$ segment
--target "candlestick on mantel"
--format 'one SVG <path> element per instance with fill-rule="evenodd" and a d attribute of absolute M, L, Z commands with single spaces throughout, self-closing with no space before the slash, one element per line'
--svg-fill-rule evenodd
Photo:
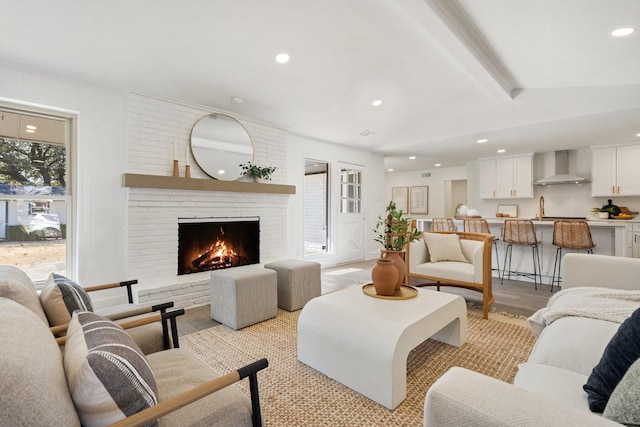
<path fill-rule="evenodd" d="M 173 176 L 175 177 L 179 177 L 179 167 L 178 160 L 173 160 Z"/>
<path fill-rule="evenodd" d="M 186 166 L 190 166 L 190 160 L 189 155 L 190 153 L 189 144 L 187 144 L 186 151 Z"/>
<path fill-rule="evenodd" d="M 190 178 L 191 176 L 190 169 L 190 165 L 188 164 L 186 165 L 185 166 L 185 178 Z"/>

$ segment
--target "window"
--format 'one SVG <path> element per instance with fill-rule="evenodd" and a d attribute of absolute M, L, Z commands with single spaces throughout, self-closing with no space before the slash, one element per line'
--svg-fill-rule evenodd
<path fill-rule="evenodd" d="M 68 187 L 68 119 L 0 108 L 0 264 L 12 264 L 24 270 L 35 283 L 44 281 L 52 271 L 66 275 L 67 265 L 67 253 L 66 234 L 68 205 L 70 201 Z"/>
<path fill-rule="evenodd" d="M 340 173 L 341 189 L 341 194 L 340 213 L 350 213 L 357 214 L 362 213 L 362 172 L 358 170 L 342 168 Z"/>

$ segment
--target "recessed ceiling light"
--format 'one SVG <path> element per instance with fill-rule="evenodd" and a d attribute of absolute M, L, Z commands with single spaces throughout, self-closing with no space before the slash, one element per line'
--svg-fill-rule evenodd
<path fill-rule="evenodd" d="M 475 142 L 480 144 L 483 143 L 488 142 L 488 139 L 479 139 Z"/>
<path fill-rule="evenodd" d="M 416 156 L 410 156 L 409 159 L 412 160 L 416 159 Z"/>
<path fill-rule="evenodd" d="M 288 63 L 290 60 L 290 55 L 286 53 L 279 53 L 275 58 L 276 62 L 283 64 Z"/>
<path fill-rule="evenodd" d="M 395 170 L 391 168 L 390 168 L 386 170 L 389 172 L 393 172 Z"/>
<path fill-rule="evenodd" d="M 621 37 L 626 36 L 632 34 L 635 30 L 635 29 L 630 27 L 626 27 L 624 28 L 620 28 L 613 31 L 611 32 L 612 36 L 617 37 Z"/>
<path fill-rule="evenodd" d="M 637 133 L 636 136 L 639 137 L 640 137 L 640 133 Z"/>
<path fill-rule="evenodd" d="M 34 125 L 26 125 L 26 127 L 25 125 L 26 129 L 32 130 L 36 130 L 38 128 Z"/>
<path fill-rule="evenodd" d="M 498 149 L 497 152 L 500 153 L 505 153 L 506 151 L 506 149 Z"/>
<path fill-rule="evenodd" d="M 381 99 L 377 99 L 372 102 L 372 106 L 380 106 L 382 104 L 382 100 Z"/>
<path fill-rule="evenodd" d="M 433 166 L 437 167 L 441 167 L 441 163 L 437 163 Z"/>
<path fill-rule="evenodd" d="M 35 133 L 35 130 L 33 129 L 26 129 L 25 132 L 30 133 Z"/>

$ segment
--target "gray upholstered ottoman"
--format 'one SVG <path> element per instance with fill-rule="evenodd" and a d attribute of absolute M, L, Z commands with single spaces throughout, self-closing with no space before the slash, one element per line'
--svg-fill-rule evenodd
<path fill-rule="evenodd" d="M 211 318 L 236 330 L 277 316 L 277 275 L 275 271 L 266 269 L 259 265 L 249 265 L 213 271 L 211 273 Z"/>
<path fill-rule="evenodd" d="M 321 295 L 321 267 L 319 263 L 293 259 L 265 264 L 265 269 L 271 269 L 277 272 L 277 285 L 278 307 L 290 311 L 294 311 L 302 308 L 311 299 Z"/>

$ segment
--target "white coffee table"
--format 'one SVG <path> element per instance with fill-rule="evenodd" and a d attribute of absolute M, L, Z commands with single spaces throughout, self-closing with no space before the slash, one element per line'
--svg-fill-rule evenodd
<path fill-rule="evenodd" d="M 298 320 L 297 354 L 298 360 L 388 408 L 393 410 L 406 398 L 406 376 L 407 358 L 410 351 L 429 338 L 459 347 L 466 341 L 467 327 L 467 312 L 465 300 L 460 296 L 419 288 L 417 297 L 403 300 L 392 300 L 375 298 L 364 294 L 361 285 L 356 285 L 312 299 L 304 307 Z"/>

